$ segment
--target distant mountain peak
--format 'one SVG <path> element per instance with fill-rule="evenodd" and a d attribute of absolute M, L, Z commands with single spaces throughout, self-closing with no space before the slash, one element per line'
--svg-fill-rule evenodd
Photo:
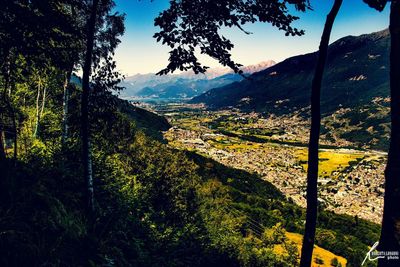
<path fill-rule="evenodd" d="M 271 60 L 267 60 L 254 65 L 245 66 L 240 69 L 245 73 L 250 74 L 251 74 L 264 70 L 275 65 L 276 63 L 275 61 Z"/>
<path fill-rule="evenodd" d="M 151 96 L 164 97 L 167 95 L 174 98 L 184 97 L 192 97 L 200 94 L 210 89 L 243 79 L 238 74 L 234 74 L 233 70 L 227 67 L 209 68 L 205 74 L 196 74 L 190 71 L 174 74 L 159 76 L 154 73 L 142 74 L 136 74 L 128 77 L 120 84 L 126 88 L 121 95 L 123 98 L 136 97 L 146 97 Z M 267 60 L 256 64 L 242 67 L 244 74 L 250 75 L 268 68 L 276 64 L 274 60 Z M 151 90 L 152 94 L 148 94 Z"/>
<path fill-rule="evenodd" d="M 207 72 L 203 74 L 195 74 L 194 72 L 190 71 L 172 74 L 164 76 L 158 76 L 154 73 L 150 73 L 144 74 L 139 73 L 126 77 L 126 81 L 129 81 L 138 79 L 142 79 L 146 77 L 150 77 L 154 78 L 159 77 L 169 77 L 192 78 L 198 78 L 202 79 L 203 78 L 212 79 L 229 73 L 233 73 L 233 70 L 227 67 L 215 67 L 207 70 Z M 256 64 L 244 66 L 240 68 L 244 73 L 251 74 L 255 73 L 270 67 L 277 63 L 273 60 L 266 60 Z"/>

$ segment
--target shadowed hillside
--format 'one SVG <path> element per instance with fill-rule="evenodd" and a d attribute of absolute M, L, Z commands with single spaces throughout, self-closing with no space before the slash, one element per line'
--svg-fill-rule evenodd
<path fill-rule="evenodd" d="M 332 113 L 341 107 L 353 107 L 369 103 L 374 97 L 387 97 L 389 93 L 388 78 L 389 35 L 387 30 L 379 32 L 356 37 L 350 36 L 341 39 L 330 45 L 327 67 L 324 78 L 321 102 L 323 113 Z M 264 111 L 279 113 L 287 113 L 309 106 L 309 100 L 312 77 L 316 61 L 317 53 L 311 53 L 290 58 L 266 70 L 251 75 L 250 80 L 246 80 L 211 90 L 191 100 L 191 103 L 204 103 L 211 108 L 222 108 L 230 106 L 238 107 L 242 109 Z"/>
<path fill-rule="evenodd" d="M 349 141 L 360 147 L 372 148 L 385 150 L 388 145 L 390 128 L 389 105 L 389 34 L 387 29 L 383 31 L 356 37 L 352 36 L 345 37 L 330 45 L 327 66 L 323 81 L 321 104 L 323 119 L 322 134 L 332 134 Z M 290 58 L 270 68 L 252 75 L 249 80 L 233 83 L 224 87 L 213 89 L 191 100 L 190 103 L 205 103 L 210 109 L 220 109 L 230 107 L 236 107 L 246 111 L 255 111 L 278 114 L 292 114 L 299 111 L 305 118 L 309 118 L 310 93 L 312 80 L 317 54 L 311 53 Z"/>

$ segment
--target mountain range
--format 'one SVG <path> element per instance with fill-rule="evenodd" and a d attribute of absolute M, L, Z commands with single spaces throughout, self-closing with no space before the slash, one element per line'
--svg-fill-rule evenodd
<path fill-rule="evenodd" d="M 328 57 L 323 83 L 321 101 L 324 113 L 331 113 L 342 107 L 353 107 L 371 102 L 376 97 L 389 97 L 389 35 L 388 30 L 377 32 L 356 37 L 350 36 L 342 38 L 330 45 Z M 211 90 L 192 99 L 192 103 L 204 103 L 211 108 L 219 108 L 234 106 L 243 109 L 259 110 L 281 112 L 288 112 L 306 107 L 310 104 L 309 100 L 311 85 L 317 58 L 317 52 L 308 54 L 292 57 L 267 69 L 252 75 L 248 79 Z"/>
<path fill-rule="evenodd" d="M 143 98 L 187 98 L 191 98 L 201 94 L 213 88 L 226 85 L 236 81 L 240 81 L 244 78 L 237 74 L 233 73 L 231 69 L 227 68 L 211 68 L 204 74 L 197 75 L 192 72 L 186 72 L 178 74 L 159 76 L 153 73 L 147 74 L 138 74 L 127 77 L 121 85 L 126 88 L 121 95 L 122 98 L 142 97 Z M 259 64 L 242 67 L 243 73 L 249 75 L 267 68 L 273 66 L 276 62 L 269 60 L 258 63 Z"/>
<path fill-rule="evenodd" d="M 389 60 L 390 38 L 388 29 L 378 32 L 356 36 L 348 36 L 340 39 L 330 45 L 321 94 L 321 106 L 323 117 L 323 133 L 331 132 L 360 145 L 374 148 L 383 149 L 387 147 L 390 128 L 389 105 Z M 217 109 L 234 107 L 246 111 L 254 111 L 278 114 L 289 114 L 300 113 L 307 117 L 309 113 L 311 85 L 318 53 L 314 52 L 289 58 L 267 69 L 253 74 L 249 78 L 210 90 L 203 94 L 192 99 L 189 103 L 204 103 L 210 109 Z"/>

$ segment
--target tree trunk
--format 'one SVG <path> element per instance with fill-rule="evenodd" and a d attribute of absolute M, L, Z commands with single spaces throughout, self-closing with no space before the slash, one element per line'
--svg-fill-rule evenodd
<path fill-rule="evenodd" d="M 385 189 L 383 217 L 379 249 L 381 251 L 396 251 L 400 253 L 400 176 L 400 0 L 393 0 L 391 4 L 390 25 L 389 27 L 391 36 L 390 71 L 391 110 L 391 135 L 387 166 L 385 172 Z M 399 260 L 392 260 L 380 259 L 378 267 L 389 266 L 399 266 Z"/>
<path fill-rule="evenodd" d="M 12 103 L 11 94 L 11 93 L 16 91 L 16 84 L 12 74 L 13 74 L 13 70 L 15 66 L 15 62 L 16 60 L 14 56 L 14 58 L 11 62 L 10 60 L 9 81 L 9 100 L 8 102 L 10 111 L 12 116 L 12 120 L 14 135 L 13 141 L 14 145 L 13 154 L 14 164 L 16 164 L 17 157 L 18 153 L 18 136 L 17 121 L 16 112 Z"/>
<path fill-rule="evenodd" d="M 63 87 L 64 91 L 63 96 L 63 108 L 62 129 L 62 139 L 61 137 L 62 146 L 64 147 L 68 138 L 69 134 L 69 127 L 68 123 L 69 113 L 69 109 L 70 87 L 70 82 L 73 70 L 75 65 L 75 61 L 77 61 L 77 55 L 75 55 L 76 57 L 72 60 L 72 64 L 69 67 L 65 73 L 65 78 Z M 76 17 L 77 16 L 75 7 L 73 3 L 71 3 L 70 6 L 70 10 L 72 17 Z"/>
<path fill-rule="evenodd" d="M 14 140 L 14 144 L 13 155 L 14 162 L 15 164 L 18 156 L 18 135 L 16 123 L 15 118 L 15 116 L 13 120 L 13 124 L 15 131 L 14 138 L 13 142 Z"/>
<path fill-rule="evenodd" d="M 64 146 L 68 137 L 68 116 L 69 110 L 68 112 L 69 106 L 69 83 L 71 76 L 72 70 L 71 68 L 71 71 L 67 71 L 65 74 L 65 79 L 63 87 L 64 91 L 63 98 L 63 109 L 62 128 L 62 145 Z"/>
<path fill-rule="evenodd" d="M 94 213 L 94 190 L 93 185 L 92 166 L 90 146 L 89 119 L 89 105 L 90 85 L 89 81 L 91 73 L 92 63 L 92 57 L 94 45 L 95 32 L 95 28 L 96 24 L 98 7 L 99 0 L 93 0 L 93 4 L 89 20 L 88 21 L 88 30 L 86 46 L 86 52 L 84 65 L 83 69 L 82 86 L 81 112 L 82 150 L 82 160 L 84 173 L 84 177 L 86 181 L 87 199 L 87 203 L 88 215 L 91 217 Z"/>
<path fill-rule="evenodd" d="M 11 65 L 10 61 L 11 53 L 11 49 L 5 48 L 6 53 L 5 51 L 4 63 L 3 71 L 4 81 L 4 85 L 3 98 L 5 102 L 6 100 L 6 98 L 9 84 L 10 76 L 10 69 Z"/>
<path fill-rule="evenodd" d="M 322 79 L 326 62 L 330 36 L 334 21 L 341 6 L 343 0 L 335 0 L 333 7 L 327 17 L 320 44 L 317 63 L 312 84 L 311 97 L 311 127 L 309 143 L 307 181 L 307 203 L 306 222 L 302 248 L 300 267 L 310 267 L 311 265 L 315 236 L 317 219 L 318 199 L 318 191 L 317 187 L 318 177 L 318 167 L 319 159 L 318 155 L 321 117 L 320 106 L 320 97 L 321 93 Z"/>
<path fill-rule="evenodd" d="M 17 157 L 18 153 L 18 134 L 17 127 L 16 116 L 15 111 L 12 105 L 11 106 L 11 101 L 8 103 L 10 104 L 9 107 L 12 117 L 13 128 L 14 132 L 13 141 L 14 145 L 13 154 L 14 163 L 16 164 Z"/>
<path fill-rule="evenodd" d="M 44 86 L 42 98 L 42 102 L 40 114 L 40 118 L 44 117 L 43 116 L 45 106 L 46 96 L 46 87 Z"/>
<path fill-rule="evenodd" d="M 39 127 L 40 113 L 39 104 L 41 92 L 41 80 L 39 76 L 38 88 L 37 92 L 36 105 L 36 121 L 34 133 L 33 135 L 35 139 L 36 138 L 38 133 Z"/>
<path fill-rule="evenodd" d="M 6 48 L 3 49 L 7 52 L 5 52 L 5 56 L 4 59 L 2 73 L 3 71 L 4 86 L 2 96 L 2 101 L 4 105 L 8 106 L 7 103 L 8 99 L 7 98 L 7 89 L 9 85 L 10 75 L 9 68 L 10 67 L 9 60 L 9 56 L 10 50 Z M 1 126 L 0 133 L 0 160 L 2 160 L 6 158 L 5 143 L 6 142 L 5 135 L 3 130 L 3 126 L 5 129 L 7 118 L 7 113 L 5 109 L 3 111 L 4 121 L 0 121 L 0 128 Z"/>
<path fill-rule="evenodd" d="M 4 147 L 3 132 L 4 131 L 0 131 L 0 161 L 2 161 L 6 159 L 6 155 Z"/>

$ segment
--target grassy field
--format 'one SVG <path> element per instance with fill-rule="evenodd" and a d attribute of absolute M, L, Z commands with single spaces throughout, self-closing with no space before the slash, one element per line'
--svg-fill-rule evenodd
<path fill-rule="evenodd" d="M 174 119 L 173 124 L 183 129 L 194 131 L 200 131 L 204 133 L 208 133 L 223 134 L 223 135 L 210 136 L 206 141 L 211 147 L 216 149 L 235 152 L 263 149 L 264 146 L 281 146 L 292 147 L 294 155 L 298 160 L 298 162 L 305 172 L 307 171 L 307 161 L 308 154 L 306 144 L 303 145 L 299 140 L 292 140 L 286 139 L 281 143 L 275 143 L 277 137 L 272 138 L 271 133 L 278 134 L 274 131 L 264 134 L 272 129 L 253 128 L 254 125 L 252 121 L 239 122 L 234 120 L 234 116 L 210 114 L 182 114 L 182 116 Z M 324 149 L 320 151 L 319 174 L 320 177 L 335 177 L 341 172 L 345 171 L 349 166 L 356 164 L 362 160 L 369 160 L 369 156 L 364 153 L 350 150 Z M 173 140 L 174 147 L 183 147 L 178 140 Z"/>
<path fill-rule="evenodd" d="M 346 259 L 340 256 L 333 254 L 333 253 L 318 246 L 315 246 L 314 248 L 312 262 L 312 267 L 332 267 L 331 263 L 334 258 L 336 258 L 340 264 L 344 267 L 345 267 L 347 263 Z M 298 248 L 299 254 L 301 253 L 301 249 L 302 241 L 303 236 L 299 234 L 287 232 L 286 235 L 288 239 L 296 244 Z M 317 259 L 321 260 L 323 261 L 317 261 L 319 260 Z M 315 262 L 320 262 L 319 264 Z"/>
<path fill-rule="evenodd" d="M 348 167 L 353 163 L 357 163 L 365 157 L 365 154 L 356 152 L 326 151 L 319 151 L 319 177 L 329 177 L 334 176 L 335 172 L 339 172 L 342 171 Z M 307 149 L 299 149 L 294 152 L 304 170 L 307 171 L 307 167 L 308 153 Z"/>

